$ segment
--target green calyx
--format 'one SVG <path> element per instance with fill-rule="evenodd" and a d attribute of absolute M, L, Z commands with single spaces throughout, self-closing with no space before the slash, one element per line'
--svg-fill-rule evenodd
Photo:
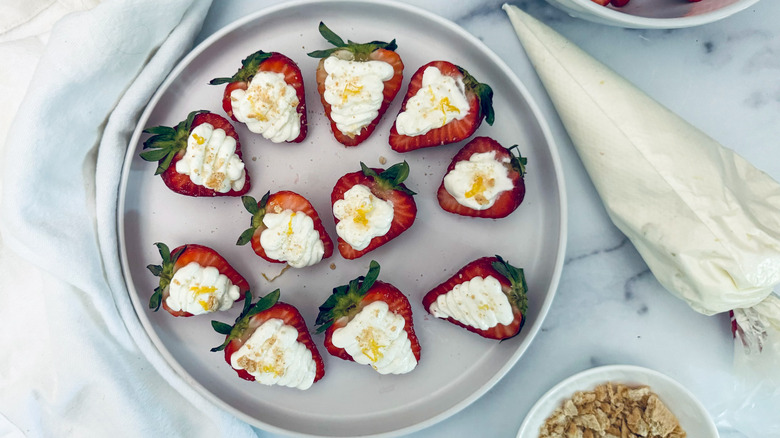
<path fill-rule="evenodd" d="M 321 333 L 328 329 L 335 321 L 343 317 L 351 318 L 360 311 L 360 304 L 363 298 L 372 287 L 377 279 L 380 271 L 380 266 L 376 261 L 372 260 L 367 275 L 359 277 L 350 281 L 348 285 L 344 285 L 334 288 L 332 294 L 319 308 L 319 312 L 315 323 L 318 327 L 315 333 Z"/>
<path fill-rule="evenodd" d="M 250 227 L 243 232 L 237 240 L 236 245 L 242 246 L 250 242 L 256 230 L 262 225 L 264 216 L 266 212 L 266 207 L 270 194 L 269 190 L 261 199 L 259 205 L 253 197 L 249 196 L 242 196 L 242 203 L 247 211 L 253 215 L 250 221 Z"/>
<path fill-rule="evenodd" d="M 511 285 L 508 297 L 513 304 L 519 308 L 524 318 L 527 311 L 528 302 L 527 295 L 527 286 L 523 270 L 522 268 L 516 268 L 507 262 L 500 256 L 496 255 L 497 261 L 492 263 L 492 267 L 500 274 L 509 280 Z"/>
<path fill-rule="evenodd" d="M 511 156 L 510 161 L 511 166 L 522 176 L 526 173 L 527 158 L 522 156 L 519 149 L 519 145 L 514 145 L 510 147 L 509 146 L 508 150 Z M 517 152 L 516 156 L 514 152 Z"/>
<path fill-rule="evenodd" d="M 339 51 L 346 51 L 350 52 L 356 61 L 366 61 L 370 59 L 370 54 L 379 49 L 394 51 L 398 48 L 394 38 L 390 43 L 379 41 L 374 41 L 367 43 L 356 43 L 350 40 L 345 43 L 342 38 L 337 35 L 322 22 L 319 23 L 319 33 L 330 43 L 336 47 L 333 48 L 309 52 L 308 56 L 315 58 L 326 58 Z"/>
<path fill-rule="evenodd" d="M 248 327 L 252 317 L 264 311 L 269 309 L 277 303 L 280 295 L 280 289 L 276 290 L 259 299 L 255 304 L 251 305 L 252 296 L 251 291 L 246 291 L 244 305 L 241 313 L 236 319 L 232 326 L 228 324 L 213 320 L 211 323 L 213 329 L 219 333 L 227 336 L 223 344 L 213 348 L 209 351 L 215 352 L 224 350 L 230 342 L 242 336 Z"/>
<path fill-rule="evenodd" d="M 416 195 L 416 193 L 402 185 L 409 175 L 410 171 L 409 164 L 405 161 L 394 165 L 383 171 L 378 173 L 361 162 L 361 169 L 364 175 L 373 179 L 382 190 L 397 190 L 410 195 Z"/>
<path fill-rule="evenodd" d="M 464 83 L 467 89 L 472 90 L 477 96 L 480 102 L 480 113 L 484 116 L 487 123 L 492 126 L 495 116 L 492 103 L 493 91 L 489 85 L 479 82 L 464 69 L 460 67 L 457 67 L 464 76 Z"/>
<path fill-rule="evenodd" d="M 178 152 L 186 149 L 189 135 L 194 119 L 198 114 L 208 112 L 204 110 L 190 112 L 186 120 L 181 122 L 175 127 L 157 126 L 146 129 L 142 132 L 153 135 L 143 143 L 143 151 L 140 155 L 142 159 L 152 162 L 156 160 L 159 164 L 154 175 L 159 175 L 168 169 L 173 159 Z"/>
<path fill-rule="evenodd" d="M 218 85 L 236 82 L 249 82 L 257 72 L 261 64 L 270 57 L 273 53 L 268 53 L 261 50 L 250 55 L 242 60 L 242 67 L 231 77 L 224 77 L 212 79 L 209 83 L 211 85 Z"/>
<path fill-rule="evenodd" d="M 178 250 L 171 254 L 168 246 L 163 243 L 157 242 L 156 245 L 162 258 L 162 265 L 156 265 L 150 264 L 146 268 L 159 278 L 159 284 L 152 295 L 149 302 L 149 308 L 157 311 L 161 305 L 164 290 L 169 286 L 174 274 L 174 267 L 176 262 L 179 257 L 186 249 L 186 245 Z"/>

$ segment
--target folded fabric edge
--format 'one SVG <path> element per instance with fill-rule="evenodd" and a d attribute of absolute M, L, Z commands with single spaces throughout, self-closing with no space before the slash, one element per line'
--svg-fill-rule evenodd
<path fill-rule="evenodd" d="M 155 53 L 119 102 L 109 118 L 100 145 L 95 180 L 101 182 L 96 193 L 97 233 L 107 279 L 110 286 L 116 308 L 122 319 L 123 324 L 135 344 L 166 382 L 189 402 L 204 411 L 211 410 L 220 422 L 220 430 L 227 436 L 255 436 L 251 428 L 245 423 L 215 406 L 187 383 L 166 361 L 157 349 L 143 327 L 131 302 L 120 263 L 120 250 L 118 242 L 117 205 L 122 168 L 131 135 L 144 108 L 166 76 L 189 49 L 208 11 L 211 0 L 195 0 L 195 4 L 185 12 L 180 23 L 171 31 L 171 36 Z"/>

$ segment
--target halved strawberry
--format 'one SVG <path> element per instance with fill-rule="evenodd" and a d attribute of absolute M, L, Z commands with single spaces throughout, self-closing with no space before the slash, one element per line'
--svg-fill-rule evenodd
<path fill-rule="evenodd" d="M 325 230 L 318 214 L 310 202 L 302 196 L 292 191 L 282 191 L 272 194 L 268 191 L 259 202 L 250 196 L 242 196 L 242 202 L 247 211 L 251 213 L 250 227 L 243 232 L 237 241 L 237 245 L 244 245 L 249 242 L 257 255 L 272 263 L 286 263 L 294 267 L 303 267 L 315 264 L 321 260 L 330 257 L 333 252 L 333 242 Z M 275 241 L 279 246 L 268 251 L 264 248 L 262 234 L 269 228 L 264 220 L 267 214 L 283 214 L 287 210 L 293 211 L 289 219 L 289 223 L 285 223 L 284 235 Z M 305 240 L 307 230 L 306 223 L 293 222 L 294 218 L 300 213 L 311 219 L 312 229 L 318 233 L 321 244 L 321 248 L 314 243 Z M 280 254 L 278 259 L 269 255 L 269 251 Z"/>
<path fill-rule="evenodd" d="M 360 208 L 347 205 L 347 209 L 355 214 L 339 219 L 334 210 L 334 218 L 338 235 L 338 250 L 345 259 L 354 259 L 362 256 L 395 238 L 412 226 L 416 217 L 417 207 L 413 197 L 415 193 L 407 188 L 403 183 L 409 174 L 409 165 L 405 162 L 395 164 L 386 170 L 379 168 L 369 168 L 361 162 L 361 171 L 347 174 L 341 177 L 337 182 L 331 194 L 331 203 L 335 210 L 337 201 L 344 202 L 346 192 L 358 185 L 365 186 L 373 196 L 392 205 L 392 217 L 388 231 L 383 234 L 371 238 L 367 245 L 363 248 L 355 248 L 342 237 L 344 226 L 358 224 L 361 232 L 367 232 L 374 223 L 371 214 L 374 207 L 373 203 Z M 354 221 L 346 224 L 339 225 L 342 220 Z"/>
<path fill-rule="evenodd" d="M 450 278 L 427 293 L 423 299 L 423 306 L 432 314 L 487 338 L 496 339 L 506 339 L 517 335 L 524 324 L 527 307 L 527 287 L 523 270 L 510 265 L 499 256 L 480 258 L 466 265 Z M 482 279 L 494 278 L 500 285 L 500 293 L 506 298 L 492 299 L 476 286 L 476 290 L 461 290 L 448 301 L 447 297 L 457 285 L 462 288 L 464 284 L 478 277 Z M 511 312 L 507 321 L 503 323 L 499 322 L 489 328 L 482 328 L 463 322 L 470 317 L 477 318 L 483 322 L 492 319 L 502 311 L 498 309 Z M 461 315 L 460 321 L 449 313 L 457 313 Z"/>
<path fill-rule="evenodd" d="M 325 332 L 325 345 L 328 352 L 332 355 L 342 359 L 370 365 L 383 374 L 391 373 L 398 374 L 411 371 L 420 359 L 420 345 L 414 331 L 411 305 L 405 295 L 393 285 L 376 280 L 381 269 L 377 261 L 371 261 L 367 275 L 351 280 L 349 284 L 334 288 L 332 294 L 319 308 L 319 312 L 316 322 L 318 326 L 317 333 Z"/>
<path fill-rule="evenodd" d="M 261 134 L 276 142 L 302 142 L 307 134 L 307 116 L 304 83 L 302 75 L 298 66 L 292 59 L 278 52 L 272 52 L 268 53 L 261 50 L 250 55 L 242 61 L 242 67 L 230 78 L 216 78 L 210 81 L 209 85 L 216 85 L 227 84 L 223 95 L 222 106 L 227 115 L 236 122 L 247 123 L 238 118 L 235 113 L 235 106 L 238 101 L 230 96 L 236 89 L 248 90 L 252 81 L 258 73 L 265 72 L 282 74 L 286 83 L 295 89 L 297 99 L 296 112 L 299 119 L 298 136 L 292 139 L 275 139 L 276 130 L 272 120 L 262 120 L 265 124 L 250 124 L 249 129 L 253 132 Z M 277 113 L 275 101 L 272 105 L 261 98 L 269 93 L 263 93 L 263 86 L 259 84 L 252 87 L 257 87 L 256 95 L 260 97 L 259 102 L 255 102 L 253 107 L 260 110 L 262 114 L 256 112 L 248 118 L 260 119 L 270 117 L 267 115 Z"/>
<path fill-rule="evenodd" d="M 241 148 L 238 136 L 230 122 L 222 116 L 203 110 L 190 112 L 187 119 L 181 122 L 175 127 L 158 126 L 146 129 L 144 133 L 153 134 L 143 144 L 144 151 L 139 155 L 146 161 L 159 161 L 155 174 L 160 175 L 167 186 L 174 192 L 188 196 L 240 196 L 250 190 L 249 174 L 245 171 L 242 159 Z M 177 172 L 177 163 L 184 157 L 188 150 L 188 142 L 195 128 L 206 123 L 212 125 L 215 130 L 223 130 L 227 136 L 232 137 L 235 141 L 235 154 L 238 158 L 239 173 L 243 175 L 243 185 L 237 183 L 227 186 L 227 191 L 219 190 L 224 181 L 230 182 L 221 166 L 213 166 L 218 169 L 211 175 L 205 174 L 203 184 L 196 184 L 189 174 Z M 209 140 L 201 137 L 193 138 L 200 145 Z M 193 172 L 204 172 L 200 169 L 194 169 Z M 224 160 L 226 165 L 229 160 Z"/>
<path fill-rule="evenodd" d="M 271 385 L 276 384 L 306 389 L 323 377 L 325 372 L 322 358 L 312 339 L 302 315 L 294 306 L 278 301 L 281 292 L 277 289 L 252 304 L 251 292 L 246 292 L 246 300 L 243 310 L 233 325 L 212 320 L 212 327 L 219 333 L 226 335 L 225 341 L 219 346 L 212 348 L 212 352 L 225 350 L 225 361 L 235 370 L 240 378 L 250 381 L 260 380 L 260 383 Z M 290 339 L 285 339 L 284 326 L 293 327 L 297 333 L 295 342 L 290 343 Z M 246 349 L 236 361 L 239 368 L 234 366 L 233 357 L 248 341 L 252 343 L 253 349 Z M 266 323 L 271 324 L 263 328 L 266 335 L 263 339 L 251 341 L 252 335 Z M 311 353 L 311 363 L 300 351 L 300 344 Z"/>
<path fill-rule="evenodd" d="M 162 259 L 162 265 L 151 265 L 146 266 L 155 276 L 159 277 L 159 284 L 150 298 L 149 308 L 157 311 L 161 306 L 173 316 L 181 316 L 188 317 L 194 314 L 182 309 L 172 309 L 167 302 L 170 295 L 170 286 L 173 281 L 180 281 L 174 277 L 179 270 L 194 262 L 203 268 L 212 267 L 217 269 L 219 273 L 227 277 L 231 284 L 238 287 L 238 298 L 234 301 L 238 301 L 244 298 L 244 293 L 249 290 L 249 284 L 219 253 L 208 247 L 196 244 L 188 244 L 177 247 L 171 252 L 165 243 L 156 243 Z M 212 312 L 217 310 L 209 300 L 213 294 L 212 285 L 208 284 L 196 284 L 191 286 L 190 290 L 194 298 L 208 294 L 206 299 L 199 300 L 205 311 Z M 224 296 L 223 300 L 230 299 Z M 205 309 L 208 305 L 211 309 Z"/>
<path fill-rule="evenodd" d="M 446 211 L 465 216 L 492 218 L 502 218 L 507 216 L 519 207 L 524 198 L 525 192 L 524 176 L 527 159 L 521 155 L 517 144 L 507 149 L 496 141 L 488 137 L 476 137 L 464 146 L 452 159 L 437 193 L 440 206 Z M 487 154 L 493 153 L 493 159 L 476 162 L 469 160 L 476 154 Z M 457 194 L 467 205 L 461 204 L 447 189 L 457 190 L 459 185 L 462 192 Z M 507 179 L 512 182 L 506 186 L 511 187 L 495 193 L 498 176 L 498 184 L 507 183 Z M 497 172 L 506 172 L 506 176 L 498 175 Z M 467 181 L 462 180 L 462 176 L 468 176 Z M 458 165 L 458 172 L 452 173 Z M 460 185 L 467 182 L 465 186 Z"/>
<path fill-rule="evenodd" d="M 395 51 L 397 46 L 394 40 L 389 43 L 378 41 L 360 44 L 351 41 L 345 42 L 320 21 L 319 32 L 334 48 L 310 52 L 308 55 L 315 58 L 321 58 L 316 71 L 316 81 L 326 115 L 331 122 L 331 128 L 336 140 L 346 146 L 356 146 L 368 138 L 400 89 L 402 82 L 404 65 L 400 57 Z M 361 63 L 371 61 L 378 61 L 386 63 L 392 68 L 392 76 L 383 81 L 382 101 L 375 110 L 376 114 L 372 119 L 359 123 L 360 127 L 354 131 L 342 132 L 333 117 L 333 106 L 326 99 L 326 81 L 329 75 L 325 68 L 325 61 L 330 57 L 334 57 L 344 61 L 353 61 Z M 343 103 L 352 104 L 358 100 L 365 111 L 368 90 L 357 76 L 353 76 L 344 83 L 333 84 L 333 89 L 338 91 Z"/>
<path fill-rule="evenodd" d="M 418 69 L 412 77 L 399 114 L 406 111 L 409 99 L 415 96 L 422 88 L 424 71 L 430 67 L 437 68 L 444 75 L 452 77 L 463 84 L 465 95 L 469 105 L 468 113 L 460 120 L 454 119 L 440 127 L 434 128 L 423 134 L 414 136 L 400 135 L 394 122 L 388 139 L 392 149 L 398 152 L 406 152 L 421 148 L 437 146 L 456 142 L 467 139 L 478 129 L 484 119 L 488 124 L 492 125 L 494 121 L 494 113 L 492 105 L 493 92 L 490 86 L 479 82 L 463 68 L 446 61 L 432 61 Z M 435 105 L 440 106 L 444 104 L 440 102 Z"/>

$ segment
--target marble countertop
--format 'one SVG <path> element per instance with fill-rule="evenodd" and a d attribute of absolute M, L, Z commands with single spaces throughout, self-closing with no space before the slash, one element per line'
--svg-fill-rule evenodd
<path fill-rule="evenodd" d="M 735 352 L 728 315 L 703 316 L 661 288 L 631 243 L 611 222 L 547 94 L 523 50 L 501 5 L 508 0 L 399 0 L 447 18 L 477 37 L 506 62 L 525 86 L 550 126 L 562 165 L 568 205 L 568 242 L 559 289 L 537 336 L 510 372 L 478 400 L 445 420 L 409 435 L 416 438 L 439 437 L 514 437 L 531 406 L 554 385 L 576 373 L 601 365 L 622 364 L 651 368 L 682 383 L 707 409 L 723 438 L 763 438 L 775 436 L 764 431 L 778 430 L 776 416 L 780 406 L 749 406 L 756 412 L 770 412 L 752 423 L 752 433 L 734 430 L 729 423 L 734 407 L 742 401 L 737 389 L 734 367 Z M 780 148 L 774 147 L 780 134 L 780 0 L 765 0 L 721 22 L 687 29 L 665 30 L 634 30 L 599 25 L 571 17 L 542 0 L 509 0 L 565 36 L 661 103 L 774 178 L 780 181 Z M 226 25 L 260 9 L 279 4 L 281 0 L 214 0 L 195 43 L 202 41 Z M 45 423 L 48 404 L 32 407 L 19 424 Z M 4 86 L 8 99 L 0 104 L 3 110 L 22 100 L 23 87 Z M 0 115 L 0 148 L 11 119 Z M 5 400 L 18 405 L 39 403 L 14 394 Z M 20 311 L 14 301 L 4 301 L 4 310 Z M 1 426 L 11 424 L 0 413 L 0 435 L 9 432 Z M 96 380 L 101 396 L 107 390 L 106 380 Z M 13 267 L 5 255 L 0 238 L 0 260 Z M 258 437 L 272 437 L 276 435 L 256 429 Z M 68 403 L 54 407 L 67 413 Z M 42 51 L 43 43 L 35 43 L 36 54 Z M 100 412 L 114 405 L 99 403 Z M 58 397 L 69 398 L 67 387 Z M 100 3 L 83 0 L 83 5 Z"/>
<path fill-rule="evenodd" d="M 651 368 L 681 382 L 700 399 L 717 423 L 722 437 L 743 437 L 719 420 L 733 390 L 733 344 L 727 315 L 702 316 L 662 289 L 630 242 L 610 221 L 550 101 L 501 8 L 505 0 L 431 1 L 406 1 L 450 19 L 480 39 L 516 72 L 549 121 L 561 158 L 566 184 L 569 216 L 568 244 L 563 272 L 557 295 L 539 334 L 515 367 L 491 391 L 457 414 L 411 436 L 471 436 L 514 437 L 524 417 L 536 400 L 556 383 L 577 372 L 600 365 L 629 364 Z M 633 30 L 597 25 L 569 16 L 541 0 L 510 1 L 546 23 L 638 86 L 645 92 L 776 179 L 780 179 L 780 149 L 772 147 L 780 136 L 780 27 L 780 2 L 767 0 L 720 22 L 693 28 L 673 30 Z M 213 3 L 199 41 L 238 17 L 274 3 L 270 1 L 225 0 Z"/>

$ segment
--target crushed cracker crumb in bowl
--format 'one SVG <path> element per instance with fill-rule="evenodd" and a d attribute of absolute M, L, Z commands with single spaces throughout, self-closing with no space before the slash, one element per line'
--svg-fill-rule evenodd
<path fill-rule="evenodd" d="M 642 367 L 626 365 L 609 365 L 586 370 L 564 380 L 545 393 L 531 409 L 520 427 L 517 438 L 532 438 L 566 436 L 638 436 L 672 438 L 719 438 L 718 432 L 708 412 L 692 393 L 679 383 L 664 374 Z M 627 430 L 621 432 L 621 427 Z"/>
<path fill-rule="evenodd" d="M 601 0 L 546 0 L 551 4 L 565 11 L 573 16 L 597 23 L 629 28 L 667 29 L 691 27 L 711 23 L 730 16 L 755 4 L 760 0 Z"/>

